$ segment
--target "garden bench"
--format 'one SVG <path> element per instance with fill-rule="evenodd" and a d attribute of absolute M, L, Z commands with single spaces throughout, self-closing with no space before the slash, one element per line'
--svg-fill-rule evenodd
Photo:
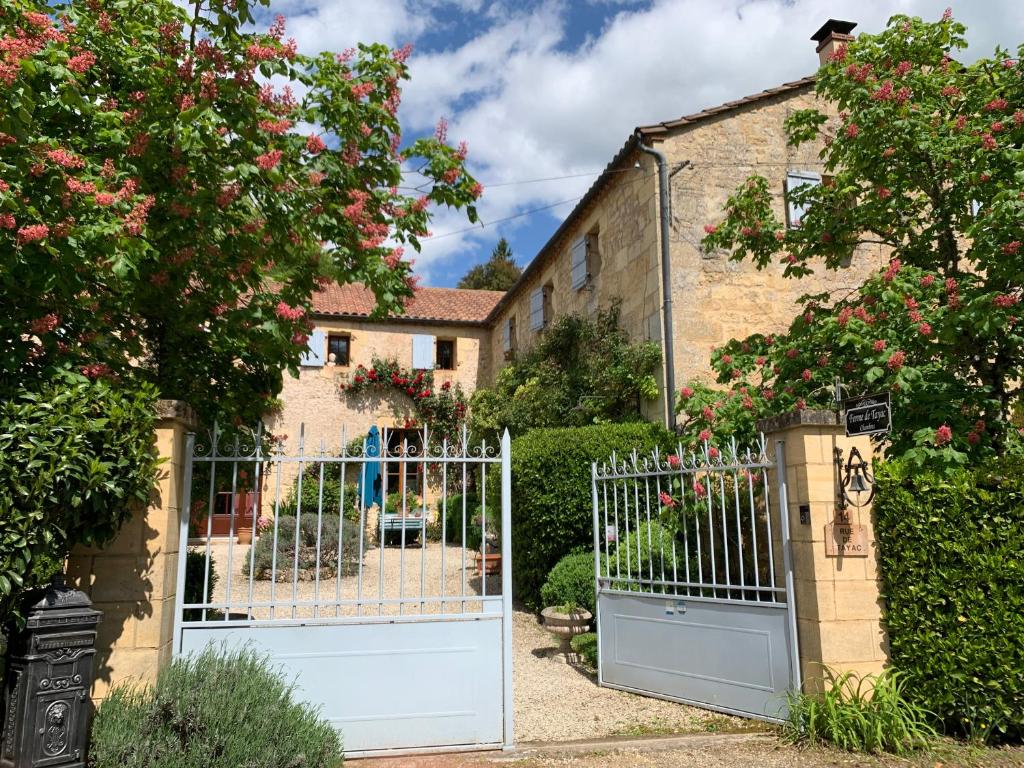
<path fill-rule="evenodd" d="M 424 516 L 416 517 L 384 514 L 381 521 L 381 529 L 386 542 L 390 540 L 398 543 L 401 539 L 401 533 L 404 528 L 407 543 L 422 534 L 425 524 Z"/>

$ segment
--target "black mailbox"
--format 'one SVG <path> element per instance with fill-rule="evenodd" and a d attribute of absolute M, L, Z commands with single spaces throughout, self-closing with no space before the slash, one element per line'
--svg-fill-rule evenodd
<path fill-rule="evenodd" d="M 59 577 L 40 597 L 34 597 L 26 612 L 27 620 L 24 630 L 9 629 L 4 698 L 4 723 L 0 748 L 0 768 L 78 768 L 85 765 L 96 632 L 101 613 L 91 608 L 91 600 L 83 593 L 65 586 Z"/>

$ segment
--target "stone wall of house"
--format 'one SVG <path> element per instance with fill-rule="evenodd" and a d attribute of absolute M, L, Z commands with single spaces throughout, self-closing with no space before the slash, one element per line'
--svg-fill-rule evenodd
<path fill-rule="evenodd" d="M 878 246 L 861 246 L 846 268 L 830 272 L 821 267 L 814 274 L 799 280 L 784 278 L 781 263 L 759 271 L 749 262 L 730 261 L 727 251 L 704 252 L 700 247 L 705 225 L 721 222 L 727 198 L 754 172 L 768 179 L 775 194 L 774 209 L 781 222 L 785 221 L 784 182 L 788 171 L 823 171 L 819 142 L 795 148 L 787 145 L 783 121 L 796 110 L 821 106 L 810 87 L 801 91 L 762 100 L 670 135 L 660 146 L 673 170 L 688 160 L 688 165 L 672 178 L 672 230 L 671 235 L 673 314 L 677 386 L 690 379 L 711 380 L 709 360 L 711 349 L 725 341 L 755 332 L 779 332 L 785 330 L 796 312 L 796 302 L 801 295 L 826 291 L 844 292 L 860 284 L 884 259 Z"/>
<path fill-rule="evenodd" d="M 811 87 L 767 98 L 671 132 L 655 146 L 667 155 L 671 177 L 672 226 L 670 235 L 675 369 L 676 387 L 693 378 L 711 382 L 710 353 L 715 346 L 755 332 L 785 331 L 795 314 L 801 294 L 850 290 L 885 260 L 880 247 L 863 245 L 846 268 L 836 271 L 819 270 L 803 280 L 785 279 L 781 263 L 759 271 L 751 262 L 734 262 L 725 251 L 704 252 L 700 245 L 705 225 L 721 221 L 727 198 L 754 172 L 769 179 L 775 192 L 775 208 L 780 221 L 785 221 L 784 181 L 788 171 L 822 171 L 819 143 L 793 148 L 787 144 L 783 121 L 796 110 L 821 105 Z M 491 341 L 494 376 L 503 363 L 502 324 L 509 316 L 516 319 L 518 347 L 533 344 L 538 332 L 529 330 L 530 292 L 548 283 L 553 287 L 553 313 L 590 312 L 617 296 L 623 299 L 622 323 L 633 339 L 662 339 L 656 164 L 651 156 L 638 154 L 622 165 L 628 170 L 615 174 L 610 184 L 543 258 L 544 265 L 530 282 L 522 286 L 497 319 Z M 570 246 L 577 237 L 598 230 L 602 266 L 589 287 L 579 291 L 570 290 Z M 650 404 L 648 418 L 659 419 L 668 404 Z M 637 160 L 641 168 L 630 171 Z"/>
<path fill-rule="evenodd" d="M 281 395 L 282 409 L 267 420 L 267 427 L 274 434 L 287 436 L 286 446 L 289 453 L 297 451 L 300 430 L 304 430 L 305 453 L 319 452 L 322 439 L 327 453 L 337 454 L 341 446 L 343 426 L 348 441 L 366 435 L 371 426 L 395 428 L 416 416 L 410 398 L 398 392 L 368 393 L 352 396 L 340 392 L 340 385 L 349 380 L 358 364 L 369 368 L 374 357 L 396 359 L 403 368 L 412 366 L 412 335 L 425 334 L 455 341 L 455 370 L 434 372 L 435 387 L 447 382 L 460 385 L 468 396 L 474 391 L 490 366 L 490 331 L 484 327 L 467 325 L 414 323 L 400 321 L 372 322 L 363 320 L 318 318 L 314 327 L 328 334 L 344 334 L 350 336 L 350 365 L 345 366 L 328 363 L 322 367 L 302 367 L 297 378 L 286 374 Z M 282 476 L 282 490 L 287 490 L 294 478 L 294 471 L 291 477 Z M 264 507 L 273 502 L 272 488 L 264 497 Z M 428 503 L 432 503 L 432 494 L 428 491 Z"/>
<path fill-rule="evenodd" d="M 543 265 L 529 282 L 522 287 L 496 318 L 491 339 L 491 358 L 496 365 L 487 378 L 490 382 L 505 363 L 503 326 L 509 318 L 515 321 L 516 350 L 526 350 L 535 343 L 542 331 L 530 329 L 530 295 L 537 287 L 548 286 L 550 290 L 550 312 L 552 317 L 568 314 L 592 314 L 621 299 L 620 323 L 635 340 L 660 339 L 660 285 L 657 242 L 657 170 L 638 152 L 636 157 L 627 158 L 614 174 L 612 183 L 582 212 L 574 226 L 567 230 L 548 252 L 540 255 Z M 582 288 L 572 289 L 570 249 L 577 238 L 595 235 L 597 255 L 590 281 Z M 658 408 L 653 405 L 651 418 L 659 419 Z M 633 168 L 638 159 L 642 166 Z"/>

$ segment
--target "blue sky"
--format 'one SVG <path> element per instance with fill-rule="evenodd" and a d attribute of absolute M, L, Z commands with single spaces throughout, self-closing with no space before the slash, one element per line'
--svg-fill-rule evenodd
<path fill-rule="evenodd" d="M 637 125 L 669 119 L 811 74 L 818 64 L 810 36 L 829 16 L 859 22 L 856 32 L 877 32 L 895 12 L 937 19 L 950 3 L 957 18 L 968 24 L 969 58 L 990 54 L 996 44 L 1015 49 L 1024 39 L 1023 0 L 667 0 L 273 0 L 269 14 L 283 13 L 288 18 L 288 31 L 305 51 L 341 50 L 358 42 L 380 41 L 396 47 L 411 41 L 415 48 L 400 115 L 406 138 L 430 132 L 440 116 L 450 120 L 449 139 L 469 142 L 469 169 L 486 187 L 479 209 L 485 226 L 468 230 L 464 216 L 443 210 L 435 212 L 433 234 L 416 258 L 416 269 L 427 285 L 452 285 L 473 265 L 485 260 L 499 237 L 506 236 L 520 265 L 529 261 L 559 225 L 578 200 Z"/>

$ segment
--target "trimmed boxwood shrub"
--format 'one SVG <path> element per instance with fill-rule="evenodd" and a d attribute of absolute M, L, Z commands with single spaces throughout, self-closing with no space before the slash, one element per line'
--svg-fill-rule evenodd
<path fill-rule="evenodd" d="M 1024 468 L 1019 460 L 997 463 L 978 469 L 934 475 L 895 461 L 880 466 L 877 473 L 877 492 L 874 504 L 892 662 L 906 679 L 906 696 L 938 715 L 947 731 L 987 740 L 1021 739 L 1024 735 L 1024 557 Z"/>
<path fill-rule="evenodd" d="M 342 762 L 341 741 L 336 729 L 320 718 L 314 707 L 293 701 L 292 687 L 269 663 L 268 659 L 248 649 L 232 650 L 209 648 L 200 655 L 178 658 L 160 672 L 154 688 L 117 686 L 99 708 L 92 727 L 88 764 L 89 768 L 336 768 Z"/>
<path fill-rule="evenodd" d="M 541 587 L 560 558 L 574 550 L 591 547 L 593 540 L 592 518 L 591 463 L 607 461 L 613 451 L 623 454 L 636 450 L 649 451 L 656 447 L 667 450 L 674 440 L 662 426 L 648 423 L 598 424 L 586 427 L 532 430 L 512 441 L 512 538 L 514 547 L 512 569 L 516 595 L 528 608 L 537 609 L 542 607 Z"/>
<path fill-rule="evenodd" d="M 583 551 L 567 555 L 560 559 L 551 571 L 541 590 L 542 600 L 545 606 L 561 606 L 573 604 L 594 614 L 596 607 L 594 557 L 592 552 Z"/>

